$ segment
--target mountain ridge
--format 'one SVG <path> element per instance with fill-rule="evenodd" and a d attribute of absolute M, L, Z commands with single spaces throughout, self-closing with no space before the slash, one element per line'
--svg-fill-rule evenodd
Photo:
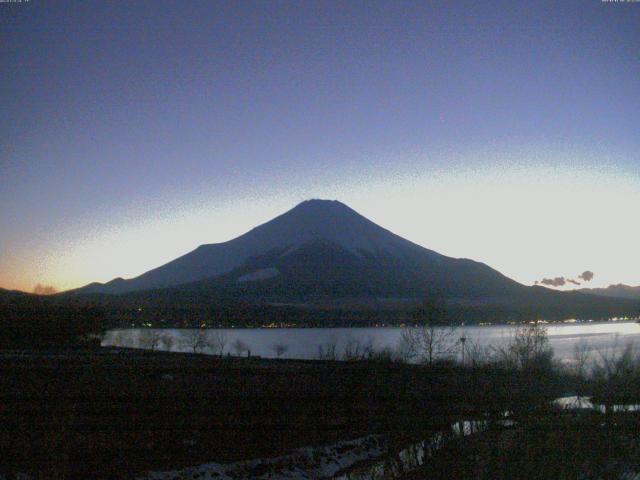
<path fill-rule="evenodd" d="M 638 299 L 640 300 L 640 286 L 631 286 L 620 283 L 618 284 L 612 284 L 605 288 L 583 288 L 575 290 L 584 294 L 611 297 L 617 298 Z"/>

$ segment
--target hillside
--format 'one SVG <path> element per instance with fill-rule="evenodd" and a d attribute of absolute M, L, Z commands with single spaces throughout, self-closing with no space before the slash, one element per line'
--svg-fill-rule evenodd
<path fill-rule="evenodd" d="M 640 300 L 640 286 L 635 287 L 622 284 L 617 284 L 615 285 L 611 285 L 606 288 L 596 288 L 590 289 L 586 288 L 577 290 L 585 294 L 619 298 L 623 298 Z"/>

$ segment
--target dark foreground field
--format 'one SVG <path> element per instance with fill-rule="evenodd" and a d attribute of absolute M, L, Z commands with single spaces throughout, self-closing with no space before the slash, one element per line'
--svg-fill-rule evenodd
<path fill-rule="evenodd" d="M 480 434 L 462 438 L 454 438 L 421 466 L 398 478 L 404 480 L 440 480 L 463 479 L 508 480 L 640 480 L 640 412 L 621 412 L 605 415 L 588 411 L 559 411 L 550 408 L 546 411 L 538 411 L 531 415 L 521 415 L 510 428 L 491 425 Z"/>
<path fill-rule="evenodd" d="M 528 409 L 559 394 L 565 386 L 547 376 L 484 369 L 466 370 L 448 364 L 430 367 L 367 361 L 346 362 L 269 360 L 124 350 L 98 350 L 85 352 L 3 353 L 0 359 L 0 473 L 26 472 L 41 478 L 119 478 L 149 470 L 171 469 L 207 462 L 222 462 L 276 455 L 304 445 L 328 443 L 372 433 L 387 434 L 391 444 L 400 447 L 411 441 L 426 438 L 432 431 L 447 427 L 453 419 L 473 417 L 482 413 Z"/>

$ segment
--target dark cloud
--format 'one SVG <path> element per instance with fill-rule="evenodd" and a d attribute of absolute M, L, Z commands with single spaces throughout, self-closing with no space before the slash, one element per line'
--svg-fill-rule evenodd
<path fill-rule="evenodd" d="M 566 278 L 562 276 L 561 277 L 549 278 L 543 278 L 542 280 L 534 282 L 537 286 L 539 284 L 552 287 L 561 287 L 570 284 L 578 286 L 582 283 L 577 280 L 572 278 Z M 592 271 L 586 270 L 576 278 L 587 282 L 593 279 L 594 275 Z"/>
<path fill-rule="evenodd" d="M 587 282 L 592 280 L 594 276 L 594 274 L 592 271 L 586 270 L 588 271 L 585 271 L 580 275 L 577 277 Z"/>
<path fill-rule="evenodd" d="M 46 285 L 43 285 L 39 283 L 34 287 L 33 293 L 40 295 L 51 295 L 57 293 L 57 289 L 55 287 Z"/>
<path fill-rule="evenodd" d="M 544 285 L 556 287 L 563 286 L 567 283 L 564 277 L 558 277 L 551 279 L 549 278 L 545 278 L 540 281 L 541 284 Z"/>

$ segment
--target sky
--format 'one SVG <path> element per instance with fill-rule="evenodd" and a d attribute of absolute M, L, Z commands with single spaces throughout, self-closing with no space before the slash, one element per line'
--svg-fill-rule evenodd
<path fill-rule="evenodd" d="M 591 0 L 554 2 L 250 1 L 137 1 L 133 2 L 25 0 L 0 6 L 0 287 L 32 291 L 37 284 L 63 290 L 118 277 L 131 278 L 204 244 L 228 240 L 310 198 L 338 199 L 392 232 L 442 254 L 479 260 L 524 284 L 562 276 L 574 279 L 588 269 L 595 277 L 583 286 L 640 285 L 640 221 L 640 3 Z"/>

